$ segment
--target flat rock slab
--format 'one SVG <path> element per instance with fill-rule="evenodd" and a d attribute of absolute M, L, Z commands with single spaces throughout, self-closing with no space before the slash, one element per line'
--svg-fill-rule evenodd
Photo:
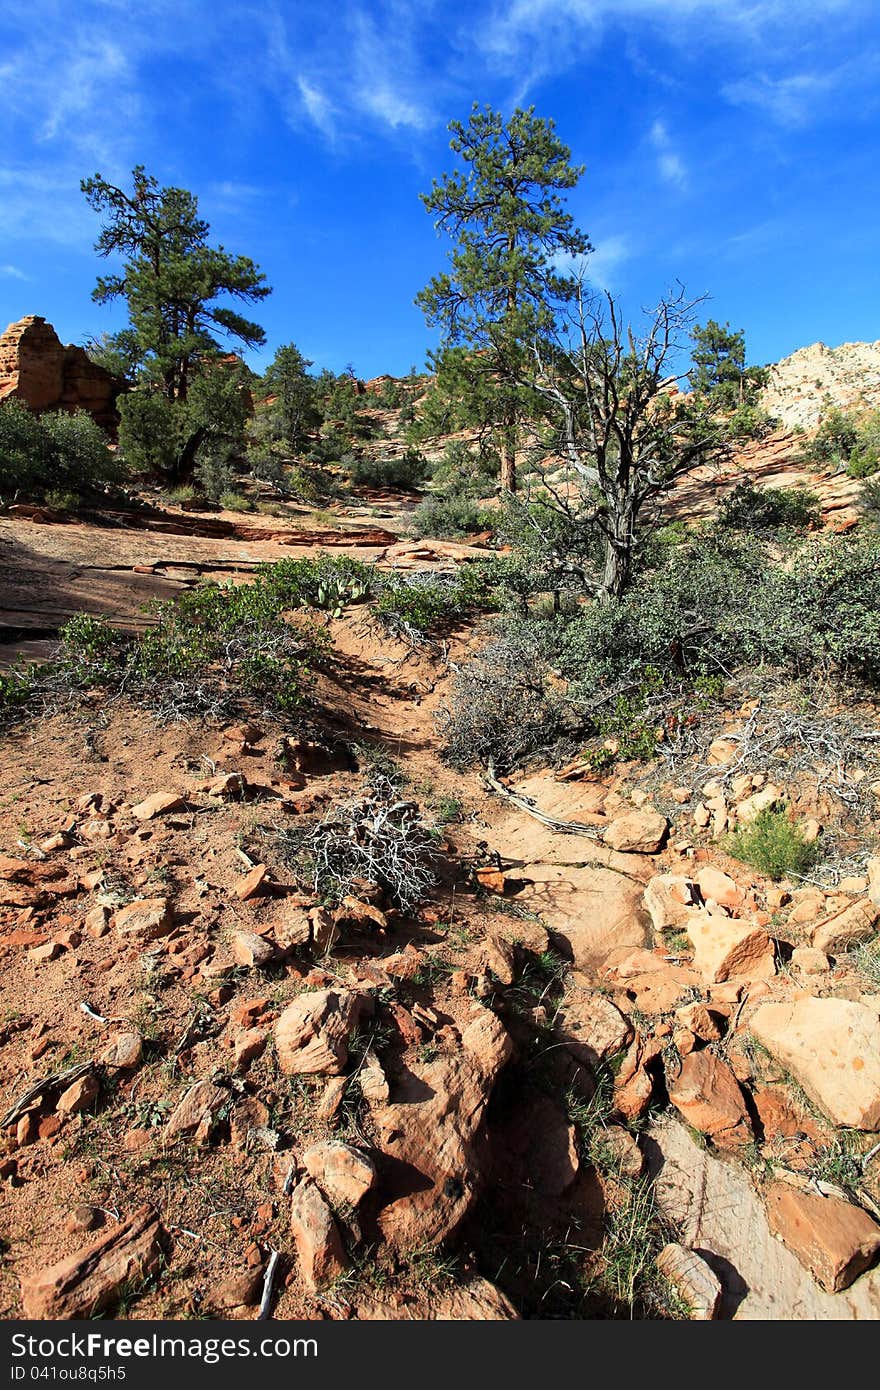
<path fill-rule="evenodd" d="M 656 1172 L 656 1194 L 662 1211 L 677 1225 L 681 1243 L 705 1256 L 721 1280 L 723 1293 L 719 1316 L 739 1320 L 877 1320 L 880 1316 L 880 1270 L 870 1270 L 842 1293 L 830 1294 L 821 1289 L 796 1257 L 771 1232 L 761 1198 L 755 1190 L 748 1173 L 738 1161 L 719 1158 L 698 1147 L 678 1120 L 667 1117 L 649 1131 L 652 1170 Z"/>
<path fill-rule="evenodd" d="M 880 1131 L 880 1017 L 877 1012 L 859 1003 L 843 999 L 804 997 L 791 1002 L 763 1004 L 748 1022 L 755 1037 L 785 1067 L 834 1124 L 869 1131 Z"/>
<path fill-rule="evenodd" d="M 530 883 L 517 897 L 537 912 L 548 927 L 567 941 L 576 967 L 587 972 L 601 968 L 612 953 L 623 948 L 639 948 L 647 945 L 650 937 L 649 919 L 643 905 L 643 890 L 641 884 L 601 866 L 573 869 L 558 865 L 532 864 L 522 871 Z"/>

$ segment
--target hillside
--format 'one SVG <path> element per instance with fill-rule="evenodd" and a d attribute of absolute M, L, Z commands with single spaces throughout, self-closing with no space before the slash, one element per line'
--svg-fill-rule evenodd
<path fill-rule="evenodd" d="M 880 720 L 863 669 L 848 666 L 829 607 L 828 659 L 753 659 L 739 643 L 748 621 L 805 639 L 798 585 L 824 575 L 822 545 L 869 534 L 857 506 L 862 484 L 836 468 L 808 469 L 796 425 L 816 423 L 826 391 L 842 406 L 880 396 L 880 344 L 806 349 L 776 366 L 764 402 L 787 426 L 684 480 L 665 501 L 668 519 L 710 520 L 737 482 L 816 491 L 821 510 L 798 561 L 779 534 L 716 551 L 729 608 L 705 632 L 674 584 L 690 564 L 695 594 L 712 586 L 701 540 L 681 539 L 646 626 L 645 675 L 599 688 L 597 626 L 569 650 L 530 648 L 525 618 L 552 622 L 546 587 L 499 601 L 491 566 L 512 559 L 485 531 L 460 541 L 408 534 L 419 492 L 356 483 L 319 508 L 286 498 L 246 513 L 144 489 L 132 505 L 73 511 L 22 503 L 0 514 L 0 636 L 7 675 L 20 659 L 62 658 L 6 715 L 0 823 L 2 1310 L 5 1317 L 208 1317 L 310 1319 L 724 1318 L 875 1319 L 880 1315 L 880 841 Z M 362 455 L 398 459 L 407 449 L 399 409 L 380 405 L 376 388 L 362 395 L 373 424 Z M 662 622 L 677 601 L 713 664 L 711 676 L 672 653 L 665 686 L 655 668 L 671 651 Z M 607 706 L 591 725 L 566 723 L 583 667 Z M 116 632 L 83 622 L 64 646 L 61 629 L 75 612 L 109 620 Z M 560 616 L 587 623 L 597 606 L 579 597 Z M 606 661 L 641 628 L 631 612 Z M 872 643 L 854 618 L 845 641 Z M 267 493 L 247 482 L 255 509 Z"/>

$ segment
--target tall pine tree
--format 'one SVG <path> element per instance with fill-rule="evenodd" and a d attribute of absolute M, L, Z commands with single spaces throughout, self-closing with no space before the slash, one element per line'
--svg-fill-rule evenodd
<path fill-rule="evenodd" d="M 516 454 L 525 402 L 522 385 L 523 361 L 531 343 L 552 326 L 557 308 L 575 296 L 574 280 L 563 271 L 566 258 L 580 256 L 592 249 L 586 235 L 576 228 L 560 194 L 576 186 L 584 168 L 571 165 L 571 152 L 556 136 L 554 122 L 534 115 L 534 107 L 516 110 L 507 122 L 500 113 L 474 105 L 467 125 L 452 121 L 450 149 L 460 157 L 464 167 L 439 179 L 422 199 L 428 211 L 436 215 L 436 228 L 451 239 L 450 270 L 433 278 L 416 300 L 431 325 L 442 328 L 441 352 L 435 356 L 439 383 L 446 379 L 451 390 L 469 392 L 487 418 L 473 423 L 493 423 L 500 453 L 502 490 L 516 490 Z M 443 371 L 445 355 L 451 354 L 451 370 Z"/>

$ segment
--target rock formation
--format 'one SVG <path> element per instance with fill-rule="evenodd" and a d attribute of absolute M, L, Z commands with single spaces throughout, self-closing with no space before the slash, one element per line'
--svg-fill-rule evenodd
<path fill-rule="evenodd" d="M 9 325 L 0 338 L 0 399 L 18 399 L 35 412 L 84 409 L 104 428 L 114 429 L 118 421 L 115 409 L 115 400 L 121 388 L 121 382 L 91 359 L 83 348 L 73 345 L 63 345 L 52 326 L 41 316 L 29 316 Z"/>

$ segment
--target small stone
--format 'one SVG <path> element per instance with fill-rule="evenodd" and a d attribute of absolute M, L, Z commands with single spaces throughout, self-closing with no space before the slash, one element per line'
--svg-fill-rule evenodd
<path fill-rule="evenodd" d="M 712 901 L 723 907 L 728 908 L 734 911 L 741 906 L 744 898 L 743 891 L 730 876 L 711 866 L 704 866 L 698 870 L 696 878 L 704 901 Z"/>
<path fill-rule="evenodd" d="M 684 1303 L 689 1307 L 691 1320 L 712 1320 L 716 1314 L 722 1297 L 722 1285 L 709 1265 L 699 1254 L 676 1243 L 669 1243 L 660 1252 L 656 1259 L 656 1264 L 659 1271 L 673 1286 Z"/>
<path fill-rule="evenodd" d="M 296 998 L 281 1014 L 275 1026 L 275 1043 L 279 1067 L 284 1074 L 338 1074 L 344 1071 L 348 1058 L 347 1039 L 369 1002 L 366 996 L 339 988 L 304 993 Z"/>
<path fill-rule="evenodd" d="M 707 913 L 691 914 L 687 924 L 687 933 L 694 947 L 694 966 L 708 983 L 721 983 L 733 976 L 754 980 L 766 979 L 776 974 L 774 945 L 764 929 L 755 925 Z"/>
<path fill-rule="evenodd" d="M 89 911 L 84 920 L 84 929 L 88 936 L 97 939 L 104 937 L 109 932 L 109 911 L 106 906 L 98 905 Z"/>
<path fill-rule="evenodd" d="M 33 948 L 28 951 L 28 957 L 33 963 L 38 965 L 48 963 L 55 960 L 61 955 L 62 951 L 61 945 L 56 941 L 49 941 Z"/>
<path fill-rule="evenodd" d="M 504 938 L 497 934 L 492 933 L 487 936 L 484 948 L 483 957 L 483 963 L 500 984 L 510 987 L 514 982 L 516 976 L 515 965 L 515 953 L 513 945 Z"/>
<path fill-rule="evenodd" d="M 91 1231 L 99 1224 L 101 1215 L 96 1209 L 86 1204 L 82 1204 L 75 1207 L 68 1216 L 65 1222 L 65 1229 L 68 1233 L 73 1234 Z"/>
<path fill-rule="evenodd" d="M 818 923 L 812 932 L 812 945 L 817 949 L 829 954 L 836 954 L 846 951 L 874 936 L 877 923 L 880 918 L 880 909 L 867 897 L 849 905 Z"/>
<path fill-rule="evenodd" d="M 727 766 L 736 756 L 740 749 L 740 741 L 730 738 L 720 737 L 715 739 L 710 743 L 707 753 L 707 763 L 711 766 Z"/>
<path fill-rule="evenodd" d="M 268 866 L 261 864 L 257 864 L 236 884 L 235 889 L 236 894 L 240 901 L 248 901 L 263 894 L 269 890 L 266 882 L 269 872 Z"/>
<path fill-rule="evenodd" d="M 169 812 L 184 809 L 186 804 L 184 798 L 177 793 L 165 792 L 157 792 L 132 807 L 132 814 L 140 821 L 147 821 Z"/>
<path fill-rule="evenodd" d="M 61 1114 L 72 1114 L 81 1112 L 90 1108 L 98 1097 L 100 1086 L 98 1079 L 94 1072 L 89 1071 L 66 1088 L 58 1100 L 56 1110 Z"/>
<path fill-rule="evenodd" d="M 314 1145 L 303 1153 L 302 1160 L 303 1166 L 334 1206 L 348 1205 L 356 1208 L 361 1200 L 376 1185 L 377 1175 L 375 1166 L 369 1157 L 351 1145 L 335 1141 L 328 1141 Z"/>
<path fill-rule="evenodd" d="M 136 900 L 118 910 L 113 917 L 113 925 L 118 935 L 141 942 L 148 942 L 166 935 L 173 929 L 174 913 L 170 901 L 165 898 L 149 898 Z"/>
<path fill-rule="evenodd" d="M 240 1070 L 247 1066 L 261 1055 L 265 1049 L 268 1038 L 267 1031 L 259 1029 L 251 1029 L 235 1038 L 233 1051 L 236 1070 Z"/>
<path fill-rule="evenodd" d="M 276 951 L 273 945 L 260 936 L 242 931 L 234 932 L 231 944 L 231 950 L 233 958 L 238 965 L 248 968 L 259 968 L 269 964 L 276 958 Z"/>
<path fill-rule="evenodd" d="M 314 1181 L 307 1179 L 299 1183 L 292 1194 L 290 1208 L 290 1225 L 304 1282 L 309 1289 L 315 1290 L 333 1282 L 346 1268 L 345 1253 L 339 1229 L 329 1206 Z"/>
<path fill-rule="evenodd" d="M 609 1124 L 604 1129 L 601 1135 L 601 1144 L 610 1150 L 618 1170 L 624 1176 L 634 1180 L 641 1176 L 644 1168 L 644 1157 L 636 1139 L 630 1132 L 621 1125 Z"/>
<path fill-rule="evenodd" d="M 827 972 L 830 968 L 830 962 L 828 956 L 822 951 L 810 946 L 800 946 L 793 948 L 790 965 L 805 975 L 817 975 Z"/>
<path fill-rule="evenodd" d="M 124 1070 L 136 1068 L 140 1064 L 143 1054 L 143 1039 L 140 1033 L 135 1030 L 119 1034 L 112 1038 L 107 1046 L 100 1055 L 100 1060 L 103 1065 Z"/>
<path fill-rule="evenodd" d="M 747 824 L 755 820 L 762 812 L 773 808 L 781 798 L 782 794 L 779 788 L 770 783 L 760 791 L 755 793 L 737 805 L 735 814 L 738 821 Z"/>
<path fill-rule="evenodd" d="M 633 1035 L 632 1025 L 622 1012 L 604 995 L 597 993 L 589 995 L 571 993 L 565 997 L 558 1012 L 556 1022 L 557 1032 L 569 1053 L 579 1062 L 593 1068 L 626 1049 Z"/>
<path fill-rule="evenodd" d="M 710 1138 L 720 1148 L 735 1148 L 749 1143 L 753 1137 L 742 1094 L 732 1071 L 722 1060 L 707 1050 L 687 1055 L 682 1061 L 680 1072 L 674 1080 L 668 1080 L 668 1092 L 670 1100 L 688 1124 Z"/>
<path fill-rule="evenodd" d="M 213 1288 L 210 1296 L 211 1306 L 219 1312 L 229 1312 L 238 1308 L 251 1308 L 260 1303 L 263 1280 L 262 1272 L 258 1270 L 231 1276 L 223 1280 Z"/>
<path fill-rule="evenodd" d="M 677 929 L 686 923 L 694 908 L 698 905 L 699 895 L 695 884 L 686 876 L 670 874 L 654 875 L 647 883 L 644 892 L 644 904 L 650 915 L 655 930 L 660 931 Z"/>

